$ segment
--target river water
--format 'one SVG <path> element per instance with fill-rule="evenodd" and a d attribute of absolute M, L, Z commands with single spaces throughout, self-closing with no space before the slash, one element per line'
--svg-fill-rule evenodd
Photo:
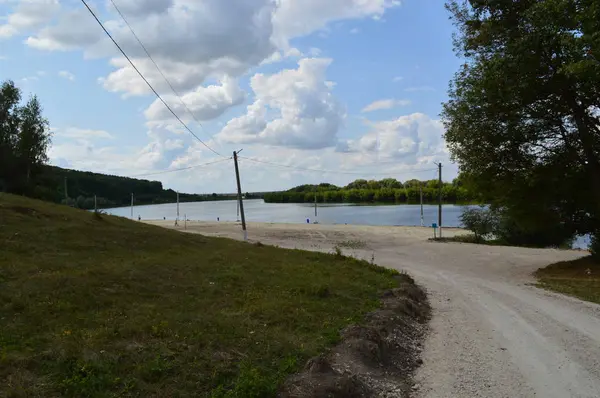
<path fill-rule="evenodd" d="M 315 215 L 314 205 L 285 203 L 268 204 L 260 200 L 245 200 L 244 205 L 246 220 L 250 222 L 295 223 L 304 223 L 317 221 L 322 224 L 345 224 L 399 226 L 416 226 L 421 225 L 420 216 L 420 205 L 405 204 L 399 205 L 363 205 L 341 204 L 319 204 Z M 239 219 L 237 215 L 237 201 L 231 201 L 197 202 L 179 203 L 179 217 L 194 221 L 235 221 Z M 139 217 L 143 220 L 156 220 L 160 219 L 175 220 L 177 216 L 177 203 L 140 206 L 134 206 L 133 213 L 134 220 Z M 462 209 L 466 206 L 447 204 L 442 206 L 443 226 L 448 227 L 459 227 Z M 424 205 L 424 225 L 429 226 L 437 222 L 438 214 L 438 205 Z M 125 217 L 131 217 L 131 207 L 122 207 L 104 210 L 109 214 Z M 582 237 L 575 240 L 574 247 L 579 248 L 586 248 L 589 243 L 589 239 Z"/>

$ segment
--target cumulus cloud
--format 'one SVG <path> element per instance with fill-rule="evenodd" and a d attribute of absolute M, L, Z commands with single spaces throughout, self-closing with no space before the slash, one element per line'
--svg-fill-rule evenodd
<path fill-rule="evenodd" d="M 414 113 L 392 120 L 372 123 L 370 132 L 355 140 L 347 140 L 337 148 L 341 151 L 353 153 L 374 154 L 386 158 L 398 160 L 408 165 L 422 163 L 428 164 L 437 159 L 448 159 L 448 151 L 443 138 L 444 128 L 442 122 L 421 113 Z"/>
<path fill-rule="evenodd" d="M 251 86 L 255 96 L 255 102 L 248 107 L 247 113 L 228 122 L 218 136 L 221 141 L 232 143 L 261 143 L 270 145 L 312 149 L 334 146 L 337 140 L 337 133 L 345 117 L 345 111 L 331 93 L 331 85 L 326 84 L 325 73 L 332 59 L 314 58 L 306 58 L 299 61 L 299 69 L 285 70 L 272 75 L 256 74 L 251 78 Z"/>
<path fill-rule="evenodd" d="M 181 99 L 187 107 L 187 109 L 175 95 L 170 95 L 163 97 L 177 115 L 184 116 L 188 108 L 192 112 L 196 119 L 204 121 L 213 119 L 219 117 L 229 108 L 240 104 L 245 100 L 245 92 L 240 89 L 236 81 L 230 78 L 224 78 L 220 85 L 211 85 L 207 87 L 200 87 L 194 91 L 184 95 Z M 151 122 L 164 122 L 173 119 L 172 115 L 160 100 L 156 99 L 145 112 L 146 118 Z"/>
<path fill-rule="evenodd" d="M 29 46 L 40 50 L 55 51 L 65 51 L 83 48 L 96 44 L 105 39 L 104 34 L 99 28 L 86 9 L 74 9 L 60 15 L 60 16 L 55 24 L 47 26 L 40 30 L 37 35 L 28 37 L 25 42 Z"/>
<path fill-rule="evenodd" d="M 175 81 L 178 90 L 185 92 L 194 90 L 208 78 L 225 76 L 237 77 L 262 63 L 276 62 L 286 57 L 297 57 L 303 55 L 289 44 L 289 40 L 324 28 L 333 21 L 381 16 L 387 10 L 400 4 L 397 0 L 234 0 L 223 1 L 202 0 L 119 0 L 118 5 L 136 32 L 169 79 Z M 26 40 L 26 44 L 39 49 L 57 51 L 81 49 L 89 56 L 111 56 L 116 51 L 84 8 L 76 8 L 62 14 L 56 23 L 44 28 Z M 106 9 L 115 18 L 106 20 L 105 25 L 152 84 L 164 89 L 162 79 L 132 35 L 107 2 Z M 122 92 L 127 95 L 148 95 L 148 90 L 126 61 L 120 58 L 113 58 L 110 63 L 116 70 L 101 80 L 107 90 Z M 316 52 L 311 49 L 308 55 L 317 56 Z M 49 2 L 59 0 L 36 0 Z"/>
<path fill-rule="evenodd" d="M 274 15 L 274 30 L 276 39 L 285 41 L 295 37 L 302 36 L 324 28 L 331 22 L 347 19 L 356 19 L 368 17 L 381 17 L 387 9 L 401 5 L 399 0 L 330 0 L 326 1 L 320 0 L 279 0 L 279 6 Z"/>
<path fill-rule="evenodd" d="M 410 105 L 411 101 L 407 100 L 383 99 L 384 100 L 379 100 L 372 103 L 363 108 L 361 112 L 364 113 L 371 112 L 379 110 L 391 109 L 397 107 Z"/>
<path fill-rule="evenodd" d="M 58 0 L 21 0 L 12 13 L 8 15 L 6 24 L 0 25 L 0 38 L 8 38 L 24 31 L 38 27 L 50 21 L 60 9 L 60 5 Z"/>

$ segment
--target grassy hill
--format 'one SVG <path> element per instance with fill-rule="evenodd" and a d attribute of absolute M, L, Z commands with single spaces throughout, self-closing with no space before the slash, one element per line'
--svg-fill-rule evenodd
<path fill-rule="evenodd" d="M 360 321 L 365 314 L 380 305 L 379 293 L 398 284 L 392 272 L 363 262 L 339 256 L 281 249 L 176 232 L 123 219 L 0 193 L 0 396 L 14 397 L 37 396 L 107 397 L 112 396 L 166 397 L 189 396 L 236 397 L 271 397 L 285 376 L 297 370 L 305 361 L 336 342 L 340 328 Z"/>
<path fill-rule="evenodd" d="M 67 183 L 68 204 L 77 208 L 94 209 L 94 194 L 97 198 L 97 203 L 100 208 L 127 206 L 131 203 L 131 193 L 135 193 L 135 204 L 146 204 L 172 203 L 176 201 L 177 195 L 173 189 L 164 189 L 162 182 L 74 170 L 45 165 L 36 176 L 33 186 L 25 192 L 28 196 L 56 203 L 65 203 L 65 179 Z M 192 194 L 180 193 L 180 201 L 185 202 L 215 200 L 230 200 L 235 199 L 235 194 Z M 257 196 L 246 194 L 248 198 Z"/>

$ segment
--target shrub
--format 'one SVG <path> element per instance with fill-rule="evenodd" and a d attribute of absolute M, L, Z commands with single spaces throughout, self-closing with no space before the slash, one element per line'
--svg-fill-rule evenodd
<path fill-rule="evenodd" d="M 480 242 L 486 236 L 494 233 L 497 228 L 499 223 L 498 216 L 496 212 L 484 207 L 477 208 L 465 208 L 460 217 L 461 222 L 464 226 L 467 229 L 474 233 L 476 242 Z"/>

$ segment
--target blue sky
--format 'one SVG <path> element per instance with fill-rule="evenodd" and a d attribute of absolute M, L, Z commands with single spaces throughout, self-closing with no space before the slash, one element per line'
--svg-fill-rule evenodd
<path fill-rule="evenodd" d="M 450 164 L 439 115 L 449 81 L 461 63 L 452 50 L 452 25 L 442 1 L 392 0 L 157 0 L 114 0 L 202 127 L 189 114 L 158 73 L 108 0 L 89 0 L 90 4 L 137 66 L 175 111 L 206 144 L 226 157 L 241 147 L 248 158 L 289 166 L 285 168 L 244 159 L 241 166 L 245 190 L 283 189 L 302 183 L 332 182 L 341 185 L 357 178 L 433 179 L 434 162 L 444 162 L 446 180 L 456 176 L 456 166 Z M 13 79 L 26 95 L 38 94 L 54 134 L 50 157 L 53 164 L 71 168 L 131 176 L 159 173 L 221 160 L 191 136 L 162 106 L 112 45 L 79 0 L 0 0 L 0 79 Z M 233 191 L 234 183 L 231 160 L 212 165 L 150 176 L 169 187 L 190 192 Z M 322 169 L 329 172 L 306 171 L 302 168 Z"/>

